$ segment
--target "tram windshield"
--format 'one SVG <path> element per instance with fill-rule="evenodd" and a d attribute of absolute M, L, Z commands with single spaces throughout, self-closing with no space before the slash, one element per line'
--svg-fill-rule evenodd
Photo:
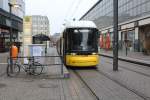
<path fill-rule="evenodd" d="M 97 51 L 97 33 L 98 33 L 97 29 L 90 28 L 82 29 L 76 28 L 78 29 L 69 29 L 68 36 L 69 36 L 68 39 L 69 40 L 67 44 L 68 44 L 69 48 L 68 46 L 69 51 L 89 51 L 93 52 Z"/>

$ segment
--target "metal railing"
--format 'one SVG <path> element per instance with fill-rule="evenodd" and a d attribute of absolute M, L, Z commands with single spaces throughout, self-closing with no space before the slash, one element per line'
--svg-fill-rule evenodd
<path fill-rule="evenodd" d="M 11 58 L 15 60 L 12 61 L 19 60 L 21 62 L 22 62 L 23 65 L 29 64 L 27 62 L 29 61 L 27 60 L 31 58 L 35 61 L 38 62 L 43 66 L 49 66 L 47 67 L 52 66 L 60 65 L 61 67 L 60 66 L 61 74 L 62 76 L 64 74 L 63 63 L 62 57 L 64 56 L 19 56 L 17 57 L 13 57 Z M 10 57 L 8 57 L 7 62 L 8 65 L 10 65 L 10 59 L 9 61 Z M 14 64 L 13 62 L 12 64 Z"/>

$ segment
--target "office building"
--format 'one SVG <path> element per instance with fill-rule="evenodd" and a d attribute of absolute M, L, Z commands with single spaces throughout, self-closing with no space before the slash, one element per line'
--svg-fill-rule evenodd
<path fill-rule="evenodd" d="M 49 21 L 47 16 L 34 15 L 33 17 L 32 15 L 32 35 L 41 34 L 49 35 Z"/>
<path fill-rule="evenodd" d="M 125 51 L 126 45 L 125 46 L 127 40 L 128 42 L 128 50 L 134 52 L 145 52 L 150 53 L 150 0 L 118 0 L 118 11 L 119 31 L 119 50 Z M 95 5 L 80 18 L 80 20 L 91 20 L 95 22 L 100 32 L 103 36 L 104 37 L 106 37 L 106 34 L 110 34 L 111 40 L 111 45 L 113 41 L 113 0 L 99 0 Z"/>
<path fill-rule="evenodd" d="M 24 33 L 23 37 L 25 41 L 24 40 L 24 44 L 28 44 L 32 44 L 34 40 L 33 39 L 34 36 L 41 34 L 45 35 L 49 37 L 49 21 L 47 17 L 46 16 L 34 15 L 32 16 L 25 16 L 24 19 Z M 26 39 L 25 40 L 26 36 L 31 38 L 29 43 L 29 41 L 26 43 L 26 41 L 25 43 Z M 39 43 L 38 40 L 37 42 Z"/>
<path fill-rule="evenodd" d="M 20 42 L 18 36 L 20 35 L 23 30 L 23 19 L 22 19 L 25 13 L 25 4 L 23 0 L 0 0 L 0 52 L 5 52 L 9 50 L 10 44 L 10 29 L 12 29 L 12 38 L 13 42 L 21 43 Z M 10 13 L 9 9 L 10 9 L 8 4 L 9 2 L 13 5 L 11 9 L 12 9 L 12 12 L 10 16 Z M 10 17 L 11 15 L 11 19 L 10 21 Z M 15 5 L 17 6 L 14 6 Z"/>

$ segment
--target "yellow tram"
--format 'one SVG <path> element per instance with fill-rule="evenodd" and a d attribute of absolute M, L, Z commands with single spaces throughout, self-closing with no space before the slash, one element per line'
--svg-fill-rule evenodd
<path fill-rule="evenodd" d="M 57 42 L 57 50 L 60 55 L 63 55 L 63 60 L 65 65 L 71 67 L 97 67 L 95 66 L 99 63 L 98 46 L 98 30 L 95 24 L 91 21 L 73 21 L 66 24 L 62 34 L 62 37 Z"/>

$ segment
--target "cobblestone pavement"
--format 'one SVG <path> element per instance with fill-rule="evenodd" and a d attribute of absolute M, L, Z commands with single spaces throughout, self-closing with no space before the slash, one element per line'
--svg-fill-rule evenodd
<path fill-rule="evenodd" d="M 0 76 L 4 75 L 6 73 L 7 59 L 9 57 L 9 53 L 8 52 L 6 53 L 0 53 Z"/>
<path fill-rule="evenodd" d="M 16 77 L 12 78 L 6 76 L 5 71 L 6 73 L 6 66 L 5 64 L 1 64 L 0 75 L 0 100 L 85 100 L 85 97 L 87 97 L 86 100 L 93 100 L 90 96 L 90 95 L 85 88 L 79 81 L 76 76 L 71 75 L 71 79 L 64 79 L 55 77 L 50 79 L 49 79 L 42 77 L 34 76 L 36 77 L 32 77 L 29 75 L 23 74 L 22 73 L 20 77 Z M 147 75 L 147 76 L 137 73 L 136 71 L 139 71 L 140 73 L 145 72 L 146 75 L 146 72 L 147 74 L 149 69 L 142 71 L 143 70 L 138 69 L 134 71 L 125 69 L 120 67 L 118 72 L 114 72 L 112 69 L 112 64 L 108 63 L 107 64 L 107 59 L 105 59 L 101 58 L 100 65 L 98 66 L 98 70 L 99 70 L 105 74 L 112 78 L 116 81 L 127 87 L 132 90 L 133 90 L 133 92 L 137 93 L 147 99 L 144 100 L 150 100 L 150 78 L 148 73 Z M 53 72 L 51 73 L 54 74 L 59 71 L 58 70 L 58 69 L 54 67 L 55 68 L 49 69 Z M 107 84 L 105 84 L 106 80 L 101 80 L 102 76 L 101 78 L 96 75 L 98 79 L 96 80 L 100 80 L 108 88 Z M 131 67 L 133 68 L 137 66 L 132 67 L 128 64 L 123 64 L 124 68 L 126 65 L 130 68 Z M 100 91 L 99 94 L 100 95 L 104 93 L 104 91 Z M 121 90 L 119 90 L 113 86 L 113 89 L 120 91 Z M 110 86 L 110 88 L 112 83 L 108 82 L 106 83 L 111 83 L 108 85 Z M 50 49 L 53 50 L 50 52 L 54 53 L 54 49 Z M 118 89 L 121 89 L 120 85 Z M 53 60 L 49 60 L 52 61 L 53 63 Z M 95 88 L 98 89 L 99 87 Z M 106 96 L 106 97 L 110 98 L 107 96 Z M 87 79 L 89 78 L 88 76 Z"/>
<path fill-rule="evenodd" d="M 150 68 L 148 67 L 144 67 L 144 66 L 142 67 L 137 65 L 137 66 L 134 64 L 129 63 L 127 64 L 123 63 L 119 63 L 119 71 L 113 71 L 113 67 L 112 63 L 108 63 L 111 59 L 103 57 L 101 57 L 100 65 L 98 67 L 99 70 L 116 81 L 120 83 L 126 87 L 127 87 L 132 91 L 133 91 L 142 96 L 146 98 L 146 100 L 150 100 L 150 79 L 149 74 L 146 74 L 150 72 Z M 141 69 L 143 70 L 140 70 Z"/>
<path fill-rule="evenodd" d="M 8 65 L 4 64 L 0 64 L 0 77 L 4 75 L 6 72 L 6 66 Z"/>
<path fill-rule="evenodd" d="M 25 71 L 24 73 L 22 72 L 19 76 L 15 77 L 7 77 L 6 73 L 0 76 L 0 100 L 84 100 L 85 96 L 86 97 L 88 98 L 85 100 L 93 100 L 90 93 L 88 92 L 84 86 L 78 79 L 75 75 L 71 75 L 70 78 L 66 78 L 58 77 L 55 75 L 59 72 L 60 74 L 60 66 L 59 68 L 51 66 L 50 69 L 45 69 L 47 73 L 47 70 L 52 77 L 46 77 L 26 75 Z M 51 49 L 53 54 L 55 54 L 56 53 L 52 51 L 55 49 Z M 2 66 L 0 67 L 6 68 L 6 66 Z M 50 60 L 50 61 L 55 62 L 54 60 Z M 56 60 L 58 61 L 59 60 L 55 59 Z"/>
<path fill-rule="evenodd" d="M 5 53 L 0 53 L 0 64 L 3 63 L 7 63 L 7 57 L 9 57 L 9 52 Z"/>

